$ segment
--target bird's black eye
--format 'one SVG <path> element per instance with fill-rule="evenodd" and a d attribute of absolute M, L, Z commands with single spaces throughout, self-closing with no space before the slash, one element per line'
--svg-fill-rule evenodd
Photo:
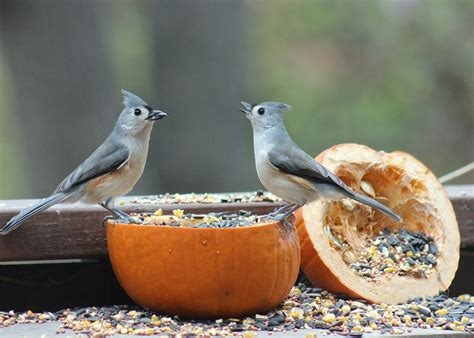
<path fill-rule="evenodd" d="M 257 112 L 259 113 L 257 114 L 263 115 L 265 113 L 265 109 L 262 107 L 260 107 Z"/>
<path fill-rule="evenodd" d="M 134 115 L 138 116 L 141 115 L 142 112 L 141 109 L 138 108 L 134 110 Z"/>

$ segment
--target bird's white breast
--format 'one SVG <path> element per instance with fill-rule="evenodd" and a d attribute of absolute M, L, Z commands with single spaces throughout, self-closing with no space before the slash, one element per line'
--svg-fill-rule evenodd
<path fill-rule="evenodd" d="M 271 164 L 268 157 L 269 148 L 265 145 L 261 145 L 255 148 L 255 158 L 257 174 L 262 184 L 273 194 L 289 202 L 302 205 L 308 201 L 314 199 L 316 195 L 311 183 L 302 184 L 298 184 L 298 180 L 303 180 L 283 173 Z"/>
<path fill-rule="evenodd" d="M 103 175 L 89 182 L 86 188 L 86 192 L 83 198 L 83 201 L 89 203 L 100 203 L 111 197 L 117 197 L 127 194 L 134 186 L 140 178 L 144 170 L 148 149 L 148 140 L 135 140 L 128 142 L 129 148 L 129 158 L 123 165 L 113 172 Z"/>

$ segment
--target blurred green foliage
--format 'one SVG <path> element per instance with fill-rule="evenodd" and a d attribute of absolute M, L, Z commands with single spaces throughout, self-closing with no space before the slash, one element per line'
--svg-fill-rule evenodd
<path fill-rule="evenodd" d="M 11 94 L 10 90 L 12 81 L 7 69 L 4 64 L 0 62 L 0 100 L 1 104 L 0 113 L 0 196 L 7 196 L 15 192 L 20 194 L 25 193 L 28 180 L 25 174 L 24 165 L 23 148 L 22 135 L 18 133 L 19 128 L 17 119 L 10 109 L 10 102 L 9 98 Z"/>
<path fill-rule="evenodd" d="M 473 108 L 474 86 L 474 43 L 473 38 L 474 2 L 457 0 L 351 1 L 290 1 L 261 2 L 258 8 L 254 7 L 249 21 L 260 37 L 250 48 L 258 80 L 249 84 L 257 94 L 254 98 L 283 101 L 292 105 L 293 109 L 286 118 L 288 127 L 296 142 L 314 155 L 336 143 L 353 142 L 366 144 L 374 148 L 389 151 L 400 149 L 410 152 L 431 167 L 438 176 L 454 169 L 474 159 L 474 119 Z M 474 174 L 456 182 L 473 182 Z"/>

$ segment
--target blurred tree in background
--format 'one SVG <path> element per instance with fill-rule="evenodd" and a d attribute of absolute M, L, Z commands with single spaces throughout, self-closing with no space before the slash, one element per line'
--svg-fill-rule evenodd
<path fill-rule="evenodd" d="M 411 153 L 427 164 L 439 176 L 474 159 L 474 45 L 472 35 L 474 2 L 470 0 L 290 1 L 215 1 L 87 0 L 76 2 L 53 0 L 3 0 L 0 6 L 0 198 L 39 197 L 50 193 L 62 179 L 100 144 L 110 131 L 121 109 L 120 88 L 131 90 L 171 116 L 156 124 L 144 176 L 132 193 L 235 191 L 261 188 L 255 172 L 250 124 L 238 111 L 240 100 L 254 101 L 276 100 L 292 104 L 293 110 L 286 117 L 289 130 L 297 143 L 313 155 L 336 143 L 357 142 L 388 151 L 400 149 Z M 473 183 L 472 174 L 454 182 Z"/>
<path fill-rule="evenodd" d="M 474 42 L 473 37 L 474 1 L 444 1 L 440 0 L 420 1 L 413 0 L 395 1 L 308 1 L 275 1 L 272 6 L 261 6 L 255 17 L 260 36 L 253 48 L 254 58 L 260 60 L 254 70 L 258 75 L 255 88 L 256 97 L 284 101 L 292 105 L 294 110 L 287 115 L 287 124 L 296 141 L 314 155 L 336 143 L 353 142 L 366 144 L 374 148 L 389 151 L 400 149 L 410 152 L 431 167 L 438 176 L 474 160 Z M 474 174 L 463 180 L 473 183 Z"/>

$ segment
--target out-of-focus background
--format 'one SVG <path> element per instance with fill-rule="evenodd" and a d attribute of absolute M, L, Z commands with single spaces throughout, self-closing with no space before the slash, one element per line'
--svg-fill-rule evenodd
<path fill-rule="evenodd" d="M 274 100 L 289 103 L 294 109 L 286 115 L 287 126 L 296 142 L 313 155 L 336 143 L 357 142 L 388 151 L 399 149 L 413 153 L 439 176 L 474 160 L 474 42 L 473 38 L 474 4 L 473 0 L 289 1 L 190 1 L 98 0 L 68 1 L 1 0 L 0 5 L 0 198 L 28 198 L 45 196 L 105 139 L 122 108 L 120 89 L 125 88 L 141 96 L 152 105 L 169 113 L 169 117 L 158 122 L 152 136 L 149 156 L 144 175 L 131 194 L 154 194 L 166 192 L 207 192 L 252 190 L 262 188 L 255 173 L 251 126 L 238 109 L 240 100 L 255 102 Z M 474 177 L 471 173 L 452 183 L 473 183 Z"/>

